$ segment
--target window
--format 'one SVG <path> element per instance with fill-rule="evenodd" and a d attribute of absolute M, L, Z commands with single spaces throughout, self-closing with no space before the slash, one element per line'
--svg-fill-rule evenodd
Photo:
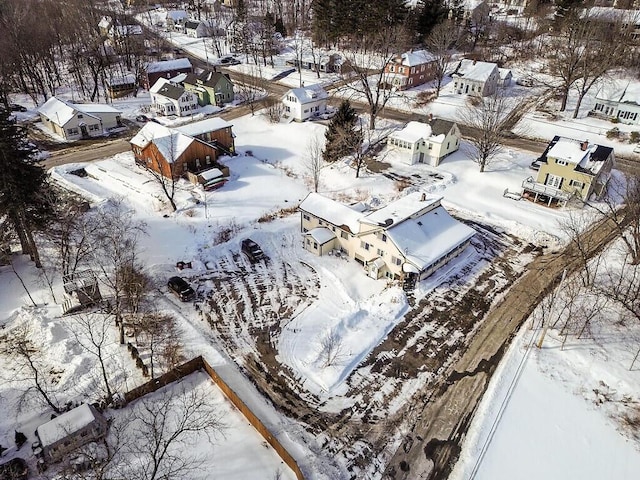
<path fill-rule="evenodd" d="M 370 246 L 367 242 L 361 241 L 361 248 L 362 248 L 368 251 L 370 247 Z"/>
<path fill-rule="evenodd" d="M 393 256 L 392 255 L 391 260 L 392 264 L 397 265 L 397 266 L 401 265 L 402 261 L 400 258 Z"/>
<path fill-rule="evenodd" d="M 311 243 L 309 238 L 306 239 L 306 244 L 309 245 L 311 244 L 309 243 Z"/>
<path fill-rule="evenodd" d="M 431 150 L 433 145 L 430 143 L 428 145 L 428 150 Z"/>
<path fill-rule="evenodd" d="M 383 257 L 385 253 L 383 250 L 379 249 L 377 249 L 377 255 L 381 257 Z"/>
<path fill-rule="evenodd" d="M 581 189 L 586 185 L 584 184 L 586 183 L 575 180 L 571 180 L 570 182 L 570 186 L 576 187 L 577 189 Z"/>
<path fill-rule="evenodd" d="M 79 134 L 79 130 L 76 128 L 71 128 L 67 129 L 67 134 L 70 135 L 77 135 Z"/>
<path fill-rule="evenodd" d="M 556 164 L 563 166 L 569 165 L 567 164 L 569 163 L 565 160 L 561 159 L 556 159 Z"/>
<path fill-rule="evenodd" d="M 554 188 L 558 189 L 561 187 L 563 179 L 562 177 L 550 174 L 549 173 L 545 183 L 545 184 Z"/>
<path fill-rule="evenodd" d="M 309 221 L 310 221 L 310 216 L 306 214 L 303 214 L 303 216 L 304 220 Z"/>
<path fill-rule="evenodd" d="M 78 114 L 77 117 L 78 119 L 82 119 L 83 117 L 83 115 L 82 114 Z"/>
<path fill-rule="evenodd" d="M 383 242 L 386 242 L 387 240 L 387 235 L 383 233 L 382 235 L 381 233 L 381 237 L 380 237 Z"/>
<path fill-rule="evenodd" d="M 318 244 L 315 242 L 314 241 L 313 248 L 317 250 L 318 248 Z"/>
<path fill-rule="evenodd" d="M 205 160 L 207 165 L 210 165 L 211 163 L 211 159 L 209 155 L 207 155 L 206 157 L 205 155 Z"/>
<path fill-rule="evenodd" d="M 341 238 L 346 239 L 348 239 L 348 234 L 346 232 L 342 231 L 341 234 Z"/>

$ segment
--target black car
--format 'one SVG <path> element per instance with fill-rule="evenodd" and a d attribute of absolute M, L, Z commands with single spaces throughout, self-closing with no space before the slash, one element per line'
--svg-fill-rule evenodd
<path fill-rule="evenodd" d="M 176 276 L 170 278 L 168 282 L 168 286 L 169 290 L 177 296 L 181 301 L 186 302 L 195 299 L 195 291 L 183 278 Z"/>
<path fill-rule="evenodd" d="M 266 258 L 265 254 L 257 243 L 250 239 L 246 239 L 241 242 L 241 251 L 247 256 L 249 260 L 253 263 L 257 262 Z"/>
<path fill-rule="evenodd" d="M 17 104 L 9 104 L 10 111 L 25 112 L 27 111 L 27 108 L 21 105 Z"/>
<path fill-rule="evenodd" d="M 237 65 L 241 63 L 239 60 L 233 57 L 229 56 L 221 58 L 220 60 L 220 64 L 225 65 Z"/>
<path fill-rule="evenodd" d="M 151 119 L 145 115 L 139 115 L 135 117 L 136 121 L 140 122 L 142 123 L 147 122 Z"/>
<path fill-rule="evenodd" d="M 20 458 L 15 458 L 7 462 L 0 465 L 0 480 L 25 480 L 29 477 L 29 472 L 28 467 L 24 459 Z"/>

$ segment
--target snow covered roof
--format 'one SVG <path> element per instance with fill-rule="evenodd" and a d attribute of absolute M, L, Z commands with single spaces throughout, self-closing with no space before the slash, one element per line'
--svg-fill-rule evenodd
<path fill-rule="evenodd" d="M 420 192 L 414 192 L 403 197 L 363 217 L 362 222 L 374 225 L 384 225 L 390 227 L 399 223 L 421 212 L 426 209 L 433 209 L 439 205 L 442 197 L 428 196 Z"/>
<path fill-rule="evenodd" d="M 355 234 L 359 232 L 360 224 L 360 220 L 363 214 L 357 210 L 316 193 L 312 192 L 303 200 L 299 207 L 302 211 L 307 212 L 332 224 L 348 230 Z"/>
<path fill-rule="evenodd" d="M 420 50 L 416 51 L 405 52 L 401 56 L 401 64 L 410 67 L 420 65 L 431 62 L 435 60 L 434 56 L 426 50 Z"/>
<path fill-rule="evenodd" d="M 608 85 L 599 91 L 596 97 L 599 100 L 611 101 L 626 104 L 631 104 L 640 105 L 640 82 L 634 81 L 629 81 L 623 82 L 619 80 Z"/>
<path fill-rule="evenodd" d="M 499 74 L 500 79 L 503 80 L 513 75 L 510 69 L 502 68 L 498 68 Z"/>
<path fill-rule="evenodd" d="M 425 270 L 472 237 L 476 233 L 473 229 L 455 219 L 440 205 L 433 209 L 424 214 L 414 218 L 409 218 L 397 225 L 394 225 L 387 229 L 387 235 L 405 256 L 406 260 L 417 267 L 421 271 Z"/>
<path fill-rule="evenodd" d="M 117 25 L 111 28 L 109 32 L 111 36 L 120 36 L 139 35 L 143 35 L 143 30 L 141 26 L 136 24 L 131 24 L 129 25 Z"/>
<path fill-rule="evenodd" d="M 604 21 L 623 21 L 626 23 L 632 23 L 636 25 L 640 24 L 640 10 L 634 9 L 623 9 L 611 7 L 599 6 L 595 7 L 591 7 L 583 11 L 583 15 L 586 17 L 597 18 Z"/>
<path fill-rule="evenodd" d="M 192 136 L 196 136 L 233 126 L 231 124 L 219 117 L 214 117 L 206 119 L 174 128 L 177 131 Z"/>
<path fill-rule="evenodd" d="M 296 97 L 302 105 L 310 102 L 328 98 L 327 92 L 319 85 L 312 85 L 308 87 L 302 87 L 289 90 L 284 96 L 291 95 Z"/>
<path fill-rule="evenodd" d="M 203 171 L 198 174 L 200 176 L 206 181 L 212 180 L 216 178 L 222 177 L 224 176 L 222 171 L 217 168 L 212 168 L 207 170 Z"/>
<path fill-rule="evenodd" d="M 166 18 L 171 19 L 174 21 L 177 21 L 182 20 L 188 18 L 188 13 L 184 10 L 171 10 L 166 12 Z"/>
<path fill-rule="evenodd" d="M 181 58 L 177 59 L 167 60 L 149 63 L 146 69 L 147 73 L 153 73 L 184 69 L 191 69 L 192 65 L 188 58 Z"/>
<path fill-rule="evenodd" d="M 166 83 L 170 83 L 173 81 L 172 80 L 161 77 L 153 84 L 149 90 L 150 93 L 157 93 Z"/>
<path fill-rule="evenodd" d="M 37 428 L 37 433 L 42 446 L 46 446 L 51 445 L 68 436 L 80 430 L 94 421 L 99 414 L 89 404 L 84 404 L 62 414 Z"/>
<path fill-rule="evenodd" d="M 108 105 L 102 104 L 76 104 L 64 101 L 55 97 L 50 97 L 37 111 L 46 117 L 51 121 L 63 127 L 68 122 L 79 112 L 100 120 L 99 113 L 121 113 L 120 111 Z"/>
<path fill-rule="evenodd" d="M 103 16 L 98 24 L 98 27 L 101 28 L 106 29 L 110 27 L 112 20 L 110 16 Z"/>
<path fill-rule="evenodd" d="M 498 69 L 497 64 L 493 63 L 464 59 L 462 59 L 455 71 L 452 75 L 462 77 L 466 79 L 483 82 L 489 79 L 493 72 Z"/>
<path fill-rule="evenodd" d="M 325 227 L 318 227 L 305 233 L 310 236 L 317 242 L 321 245 L 327 243 L 336 238 L 335 233 Z"/>
<path fill-rule="evenodd" d="M 130 140 L 130 143 L 141 148 L 146 148 L 150 143 L 154 143 L 163 157 L 168 163 L 172 163 L 182 155 L 195 139 L 178 131 L 153 122 L 147 122 L 143 128 Z"/>
<path fill-rule="evenodd" d="M 415 143 L 420 140 L 429 138 L 432 133 L 431 126 L 428 124 L 416 121 L 410 121 L 404 128 L 389 135 L 395 139 L 402 140 L 411 143 Z"/>
<path fill-rule="evenodd" d="M 171 99 L 178 100 L 185 92 L 185 88 L 169 81 L 165 81 L 159 88 L 153 88 L 152 92 L 163 96 Z M 159 83 L 160 78 L 154 85 L 154 87 Z"/>
<path fill-rule="evenodd" d="M 548 149 L 542 157 L 546 158 L 548 157 L 563 160 L 573 165 L 575 169 L 588 174 L 597 175 L 602 168 L 605 162 L 613 152 L 613 148 L 572 139 L 556 136 L 552 141 Z"/>

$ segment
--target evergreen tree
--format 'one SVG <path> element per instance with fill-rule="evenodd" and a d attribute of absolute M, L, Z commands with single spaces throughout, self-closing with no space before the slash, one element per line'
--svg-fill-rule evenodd
<path fill-rule="evenodd" d="M 416 9 L 415 29 L 419 37 L 422 38 L 429 35 L 435 26 L 439 24 L 447 18 L 449 11 L 443 0 L 422 0 L 418 5 Z"/>
<path fill-rule="evenodd" d="M 24 129 L 16 124 L 9 111 L 0 106 L 0 216 L 6 216 L 10 229 L 18 236 L 24 254 L 29 254 L 38 269 L 41 265 L 38 250 L 33 235 L 36 230 L 44 229 L 53 214 L 52 202 L 54 198 L 46 180 L 46 174 L 43 168 L 33 163 L 33 159 L 36 152 L 35 147 L 27 141 Z"/>
<path fill-rule="evenodd" d="M 236 9 L 235 20 L 239 22 L 245 22 L 247 19 L 247 7 L 244 1 L 245 0 L 237 0 L 236 7 Z"/>
<path fill-rule="evenodd" d="M 331 121 L 325 134 L 325 148 L 322 154 L 323 158 L 326 162 L 333 162 L 354 152 L 355 141 L 361 133 L 356 130 L 356 125 L 358 118 L 356 113 L 348 100 L 344 100 L 341 104 L 336 114 Z"/>

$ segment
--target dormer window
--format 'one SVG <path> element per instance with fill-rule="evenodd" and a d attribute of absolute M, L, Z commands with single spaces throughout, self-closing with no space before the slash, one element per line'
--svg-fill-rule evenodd
<path fill-rule="evenodd" d="M 78 114 L 77 117 L 78 119 L 82 119 L 83 117 L 83 115 L 82 114 Z"/>

